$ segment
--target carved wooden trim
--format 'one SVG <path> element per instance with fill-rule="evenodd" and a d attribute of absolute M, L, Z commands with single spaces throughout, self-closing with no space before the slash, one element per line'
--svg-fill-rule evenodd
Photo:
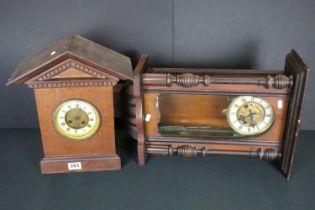
<path fill-rule="evenodd" d="M 67 80 L 63 81 L 61 80 L 57 80 L 59 81 L 52 81 L 34 82 L 26 85 L 31 88 L 54 88 L 73 87 L 84 87 L 103 86 L 113 86 L 117 84 L 117 81 L 109 80 L 75 80 L 71 81 Z"/>
<path fill-rule="evenodd" d="M 273 87 L 277 89 L 281 89 L 288 88 L 292 87 L 293 83 L 293 76 L 290 76 L 288 77 L 284 75 L 277 75 L 273 77 L 270 75 L 268 75 L 265 81 L 266 81 L 264 85 L 265 85 L 265 87 L 269 89 L 269 88 Z"/>
<path fill-rule="evenodd" d="M 181 145 L 177 147 L 175 147 L 171 145 L 150 145 L 146 146 L 146 153 L 153 155 L 162 155 L 173 156 L 175 155 L 185 157 L 192 157 L 201 156 L 206 157 L 204 156 L 213 154 L 226 155 L 236 155 L 254 157 L 260 159 L 271 160 L 275 160 L 279 158 L 280 158 L 281 154 L 276 150 L 272 148 L 262 149 L 260 148 L 256 150 L 248 151 L 225 150 L 212 150 L 208 149 L 205 147 L 198 148 L 195 146 L 189 145 Z"/>
<path fill-rule="evenodd" d="M 173 74 L 168 73 L 166 77 L 166 84 L 167 86 L 171 86 L 172 84 L 176 84 L 183 87 L 188 88 L 196 86 L 201 83 L 202 83 L 207 86 L 208 84 L 208 77 L 207 75 L 203 76 L 196 75 L 189 73 L 180 74 L 176 75 L 171 75 Z"/>
<path fill-rule="evenodd" d="M 230 74 L 237 75 L 242 75 L 249 76 L 249 75 L 253 76 L 270 74 L 271 75 L 283 74 L 284 71 L 279 69 L 268 70 L 250 69 L 222 69 L 196 68 L 191 68 L 163 67 L 149 67 L 146 72 L 151 73 L 170 73 L 177 74 L 188 73 L 192 73 L 200 75 L 200 74 L 215 75 L 232 75 Z"/>
<path fill-rule="evenodd" d="M 258 76 L 247 76 L 249 77 L 241 76 L 211 75 L 200 75 L 188 73 L 178 74 L 173 74 L 167 73 L 169 74 L 157 73 L 146 73 L 142 79 L 143 85 L 148 86 L 164 86 L 171 87 L 172 85 L 176 85 L 181 87 L 188 88 L 194 87 L 200 85 L 207 86 L 213 84 L 244 84 L 244 85 L 248 84 L 260 86 L 263 86 L 268 89 L 272 87 L 276 89 L 281 89 L 290 88 L 293 84 L 293 76 L 287 76 L 280 74 L 276 75 Z"/>
<path fill-rule="evenodd" d="M 144 165 L 145 163 L 146 156 L 144 143 L 145 139 L 145 130 L 143 114 L 143 94 L 141 82 L 142 80 L 142 72 L 145 70 L 148 63 L 149 56 L 147 54 L 143 54 L 145 55 L 142 55 L 134 71 L 133 92 L 135 107 L 135 120 L 137 132 L 133 135 L 137 137 L 138 145 L 137 144 L 138 158 L 138 162 L 140 165 Z"/>
<path fill-rule="evenodd" d="M 257 157 L 259 159 L 271 160 L 275 160 L 279 158 L 280 158 L 281 154 L 274 149 L 259 149 L 251 151 L 251 156 L 253 157 Z"/>
<path fill-rule="evenodd" d="M 170 156 L 172 156 L 176 154 L 179 156 L 186 157 L 195 157 L 199 155 L 202 156 L 206 156 L 207 154 L 207 148 L 203 147 L 204 148 L 199 148 L 199 149 L 194 146 L 188 145 L 183 145 L 176 148 L 175 148 L 170 145 L 168 148 L 168 152 Z"/>
<path fill-rule="evenodd" d="M 228 139 L 230 138 L 224 139 L 219 139 L 215 137 L 213 138 L 207 139 L 203 139 L 188 137 L 166 137 L 168 138 L 162 137 L 148 137 L 147 136 L 146 141 L 151 142 L 178 142 L 187 143 L 192 142 L 196 143 L 215 144 L 219 144 L 240 145 L 251 145 L 269 147 L 276 147 L 281 146 L 281 142 L 277 141 L 272 141 L 268 140 L 268 141 L 254 139 L 250 139 L 246 138 L 245 140 L 243 139 Z"/>
<path fill-rule="evenodd" d="M 116 78 L 101 72 L 95 69 L 72 59 L 67 59 L 67 60 L 57 65 L 37 76 L 30 80 L 26 82 L 26 85 L 31 88 L 52 88 L 75 87 L 83 87 L 104 86 L 115 86 L 119 80 Z M 93 78 L 79 78 L 73 79 L 61 78 L 55 79 L 53 77 L 71 68 L 74 68 L 87 74 L 93 76 Z"/>
<path fill-rule="evenodd" d="M 96 69 L 76 61 L 72 59 L 68 59 L 46 71 L 26 82 L 27 86 L 28 85 L 35 82 L 42 82 L 51 80 L 55 76 L 67 70 L 67 69 L 74 68 L 87 74 L 92 76 L 93 78 L 102 79 L 109 79 L 113 80 L 118 81 L 118 79 L 114 77 L 99 71 Z"/>

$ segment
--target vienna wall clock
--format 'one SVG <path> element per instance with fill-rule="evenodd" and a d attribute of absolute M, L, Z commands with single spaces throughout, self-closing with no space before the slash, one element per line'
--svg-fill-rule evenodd
<path fill-rule="evenodd" d="M 130 106 L 128 119 L 129 125 L 129 134 L 138 141 L 138 160 L 141 165 L 145 165 L 145 156 L 150 155 L 175 155 L 187 157 L 202 156 L 214 154 L 247 156 L 276 161 L 283 172 L 289 179 L 294 155 L 295 147 L 301 121 L 301 113 L 307 77 L 309 70 L 296 51 L 292 50 L 286 57 L 284 70 L 263 71 L 259 70 L 213 69 L 179 68 L 156 68 L 148 66 L 148 55 L 142 56 L 134 72 L 134 84 L 128 88 Z"/>

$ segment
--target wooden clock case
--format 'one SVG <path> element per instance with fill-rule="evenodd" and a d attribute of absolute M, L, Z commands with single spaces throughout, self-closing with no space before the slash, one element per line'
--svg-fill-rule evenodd
<path fill-rule="evenodd" d="M 148 67 L 148 55 L 142 55 L 136 67 L 134 73 L 133 85 L 128 87 L 128 112 L 129 132 L 132 137 L 137 140 L 138 156 L 138 163 L 143 166 L 147 155 L 175 155 L 187 157 L 202 156 L 213 154 L 249 156 L 270 160 L 278 160 L 281 170 L 289 180 L 301 119 L 301 113 L 307 78 L 309 70 L 296 51 L 292 50 L 286 57 L 284 70 L 274 71 L 223 69 L 162 68 Z M 264 99 L 273 107 L 275 118 L 271 127 L 261 135 L 235 138 L 227 136 L 216 136 L 206 131 L 202 130 L 206 124 L 225 129 L 229 127 L 221 110 L 227 107 L 231 98 L 243 95 L 255 96 Z M 189 130 L 182 133 L 176 133 L 176 129 L 172 131 L 172 127 L 188 126 Z"/>
<path fill-rule="evenodd" d="M 12 75 L 7 84 L 25 83 L 29 87 L 34 89 L 43 146 L 44 152 L 44 157 L 40 164 L 42 174 L 53 173 L 109 170 L 117 170 L 121 168 L 121 161 L 116 151 L 115 140 L 114 117 L 114 91 L 120 89 L 118 82 L 121 80 L 132 80 L 132 66 L 129 58 L 116 52 L 106 48 L 78 35 L 74 35 L 66 38 L 52 45 L 45 50 L 25 60 L 20 64 Z M 52 117 L 55 110 L 61 103 L 70 99 L 81 99 L 89 102 L 97 109 L 100 115 L 100 125 L 96 133 L 92 136 L 83 140 L 73 140 L 63 136 L 56 131 Z M 77 167 L 69 168 L 69 164 L 79 164 Z"/>

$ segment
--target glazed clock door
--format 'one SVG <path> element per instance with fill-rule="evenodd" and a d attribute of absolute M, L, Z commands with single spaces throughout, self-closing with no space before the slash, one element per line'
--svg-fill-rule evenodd
<path fill-rule="evenodd" d="M 293 76 L 294 81 L 294 85 L 291 91 L 291 95 L 289 104 L 287 120 L 286 124 L 288 125 L 285 130 L 282 149 L 281 168 L 285 176 L 289 179 L 291 174 L 291 170 L 295 151 L 296 143 L 298 137 L 301 120 L 301 112 L 303 105 L 304 96 L 307 79 L 309 70 L 300 57 L 296 52 L 297 51 L 292 50 L 286 57 L 285 69 L 285 73 Z"/>
<path fill-rule="evenodd" d="M 241 137 L 245 140 L 267 140 L 281 143 L 283 136 L 284 127 L 283 122 L 285 118 L 287 107 L 287 96 L 283 96 L 239 95 L 227 95 L 176 93 L 161 93 L 157 95 L 156 93 L 146 93 L 144 100 L 145 101 L 146 133 L 149 141 L 158 141 L 160 137 L 167 138 L 172 138 L 184 140 L 194 139 L 194 141 L 205 140 L 208 142 L 220 139 L 224 140 L 228 139 L 238 141 Z"/>

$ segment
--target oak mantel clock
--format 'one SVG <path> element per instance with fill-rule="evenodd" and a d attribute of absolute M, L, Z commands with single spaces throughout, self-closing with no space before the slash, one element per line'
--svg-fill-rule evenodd
<path fill-rule="evenodd" d="M 40 164 L 42 173 L 55 173 L 105 170 L 116 170 L 121 168 L 120 157 L 116 154 L 115 141 L 113 92 L 119 80 L 132 80 L 132 66 L 129 58 L 123 55 L 104 47 L 78 35 L 74 35 L 61 40 L 43 51 L 23 61 L 17 68 L 9 80 L 7 84 L 24 83 L 34 90 L 44 152 L 44 157 Z"/>
<path fill-rule="evenodd" d="M 260 159 L 277 160 L 283 173 L 289 178 L 301 119 L 301 112 L 307 77 L 309 70 L 296 51 L 292 50 L 286 57 L 284 70 L 274 71 L 223 69 L 159 68 L 148 67 L 148 55 L 143 55 L 135 68 L 133 86 L 128 87 L 130 109 L 129 110 L 129 130 L 132 137 L 138 141 L 138 162 L 144 166 L 146 155 L 175 155 L 187 157 L 211 155 L 211 154 L 236 155 L 256 157 Z"/>

